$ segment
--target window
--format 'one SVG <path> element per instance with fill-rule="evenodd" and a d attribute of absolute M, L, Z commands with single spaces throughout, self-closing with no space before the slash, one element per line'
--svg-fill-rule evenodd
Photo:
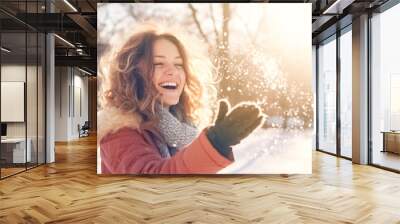
<path fill-rule="evenodd" d="M 400 3 L 387 10 L 378 14 L 374 14 L 371 20 L 371 27 L 372 53 L 371 57 L 372 61 L 371 86 L 372 90 L 371 105 L 371 119 L 372 123 L 371 127 L 372 143 L 372 147 L 371 160 L 373 164 L 397 170 L 400 170 L 400 132 L 394 132 L 400 130 L 400 105 L 399 101 L 400 93 L 400 66 L 398 54 L 400 51 L 400 34 L 398 31 L 398 21 L 400 21 Z"/>
<path fill-rule="evenodd" d="M 318 47 L 318 81 L 319 79 L 318 88 L 318 135 L 318 149 L 332 153 L 336 153 L 336 40 L 336 36 L 334 35 Z"/>
<path fill-rule="evenodd" d="M 341 123 L 340 128 L 340 144 L 341 142 L 340 150 L 340 154 L 345 157 L 352 158 L 352 37 L 351 26 L 347 26 L 342 32 L 340 39 L 340 119 Z"/>

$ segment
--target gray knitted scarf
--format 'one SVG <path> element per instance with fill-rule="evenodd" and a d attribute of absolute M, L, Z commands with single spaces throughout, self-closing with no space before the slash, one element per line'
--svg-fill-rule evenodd
<path fill-rule="evenodd" d="M 196 138 L 198 134 L 198 130 L 192 125 L 188 123 L 184 122 L 184 120 L 180 114 L 175 114 L 171 113 L 169 109 L 161 106 L 162 105 L 157 105 L 156 110 L 160 120 L 158 127 L 159 130 L 166 142 L 157 144 L 160 151 L 161 156 L 164 158 L 169 158 L 173 155 L 179 150 L 190 143 Z"/>

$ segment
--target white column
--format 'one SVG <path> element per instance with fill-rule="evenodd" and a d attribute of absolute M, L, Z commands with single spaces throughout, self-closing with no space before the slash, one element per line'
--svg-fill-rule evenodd
<path fill-rule="evenodd" d="M 47 145 L 46 152 L 46 163 L 50 163 L 55 161 L 54 135 L 55 133 L 55 73 L 54 69 L 55 65 L 54 46 L 55 48 L 54 39 L 54 34 L 47 34 L 46 39 L 46 59 L 47 63 L 46 72 L 46 83 L 47 91 L 46 93 L 47 101 L 46 116 L 47 114 L 46 123 L 46 135 L 47 133 L 46 140 Z"/>
<path fill-rule="evenodd" d="M 353 19 L 352 30 L 352 71 L 353 75 L 352 84 L 352 92 L 353 96 L 352 105 L 352 162 L 359 164 L 367 164 L 368 160 L 368 81 L 368 41 L 367 37 L 368 33 L 368 16 L 364 14 L 359 17 Z"/>
<path fill-rule="evenodd" d="M 50 33 L 46 35 L 46 117 L 46 163 L 50 163 L 55 162 L 55 147 L 54 143 L 55 127 L 55 47 L 54 34 Z M 46 1 L 47 12 L 54 12 L 54 7 L 50 1 Z"/>

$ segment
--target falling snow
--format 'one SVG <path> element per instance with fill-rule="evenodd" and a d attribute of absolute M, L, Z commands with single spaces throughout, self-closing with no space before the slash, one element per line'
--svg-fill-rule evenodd
<path fill-rule="evenodd" d="M 219 57 L 214 60 L 219 70 L 221 76 L 223 76 L 220 86 L 220 97 L 227 98 L 234 105 L 243 101 L 249 101 L 257 103 L 262 109 L 265 114 L 270 116 L 271 118 L 269 127 L 281 127 L 301 129 L 311 127 L 313 114 L 313 98 L 311 90 L 302 83 L 291 81 L 287 74 L 282 67 L 279 59 L 270 56 L 262 49 L 249 49 L 242 52 L 234 53 L 230 52 L 230 56 L 229 60 Z M 275 119 L 280 116 L 283 120 Z"/>

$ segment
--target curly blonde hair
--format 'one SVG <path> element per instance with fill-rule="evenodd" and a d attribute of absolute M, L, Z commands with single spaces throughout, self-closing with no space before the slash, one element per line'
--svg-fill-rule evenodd
<path fill-rule="evenodd" d="M 165 39 L 173 43 L 177 48 L 183 60 L 183 67 L 186 74 L 186 83 L 182 93 L 178 104 L 174 106 L 175 110 L 182 115 L 185 121 L 202 128 L 210 123 L 212 115 L 212 106 L 216 99 L 215 83 L 213 78 L 212 65 L 204 53 L 200 53 L 201 49 L 195 49 L 201 45 L 179 32 L 167 32 L 158 25 L 150 24 L 145 24 L 127 39 L 121 47 L 102 58 L 100 65 L 99 80 L 99 103 L 101 108 L 106 108 L 113 107 L 124 112 L 139 114 L 143 120 L 142 125 L 146 125 L 155 128 L 158 121 L 155 111 L 155 104 L 159 95 L 152 81 L 153 73 L 154 69 L 153 64 L 153 46 L 156 40 L 161 39 Z"/>

